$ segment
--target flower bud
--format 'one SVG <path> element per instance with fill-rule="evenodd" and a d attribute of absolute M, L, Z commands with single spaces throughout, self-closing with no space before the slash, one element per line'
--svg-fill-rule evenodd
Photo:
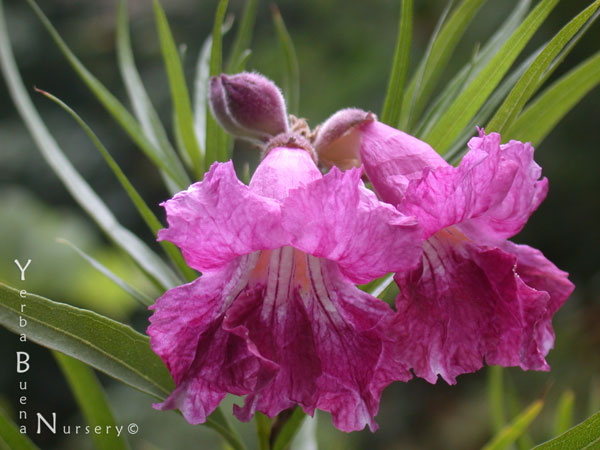
<path fill-rule="evenodd" d="M 361 124 L 372 121 L 376 119 L 375 115 L 372 113 L 353 108 L 347 108 L 339 111 L 329 118 L 318 128 L 314 144 L 320 162 L 329 167 L 334 165 L 343 170 L 349 169 L 353 167 L 359 167 L 361 163 L 360 154 L 360 134 L 356 127 Z"/>
<path fill-rule="evenodd" d="M 282 94 L 276 85 L 265 77 L 254 73 L 243 72 L 235 75 L 222 74 L 211 78 L 209 98 L 212 112 L 223 128 L 236 137 L 242 138 L 263 143 L 275 136 L 288 131 L 288 125 L 285 104 Z"/>

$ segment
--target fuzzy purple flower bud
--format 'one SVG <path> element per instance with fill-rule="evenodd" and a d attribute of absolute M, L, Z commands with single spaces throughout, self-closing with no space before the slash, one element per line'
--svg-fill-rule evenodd
<path fill-rule="evenodd" d="M 223 128 L 234 136 L 256 142 L 263 143 L 277 135 L 288 131 L 288 124 L 284 99 L 279 89 L 272 81 L 261 75 L 253 73 L 244 72 L 236 75 L 223 74 L 211 78 L 209 99 L 212 112 Z"/>

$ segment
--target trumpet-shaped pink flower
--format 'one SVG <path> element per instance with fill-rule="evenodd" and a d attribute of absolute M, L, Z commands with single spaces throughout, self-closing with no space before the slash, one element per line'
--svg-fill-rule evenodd
<path fill-rule="evenodd" d="M 417 264 L 421 253 L 421 230 L 414 219 L 381 202 L 362 185 L 360 168 L 341 173 L 336 168 L 323 177 L 308 152 L 301 149 L 281 147 L 270 150 L 247 187 L 237 179 L 231 163 L 215 163 L 202 181 L 164 203 L 169 226 L 158 237 L 179 245 L 188 264 L 204 274 L 196 281 L 170 290 L 157 300 L 148 330 L 153 350 L 164 360 L 173 377 L 177 387 L 157 409 L 180 409 L 190 424 L 202 423 L 228 393 L 246 397 L 243 407 L 234 406 L 235 415 L 246 422 L 257 410 L 271 417 L 297 404 L 310 415 L 317 408 L 331 412 L 335 426 L 344 431 L 360 430 L 367 424 L 373 430 L 382 389 L 393 380 L 410 378 L 408 371 L 396 370 L 390 355 L 392 342 L 382 327 L 394 312 L 383 302 L 356 288 L 353 283 L 364 283 L 389 272 L 402 272 Z"/>
<path fill-rule="evenodd" d="M 415 268 L 394 275 L 400 291 L 396 301 L 397 313 L 391 326 L 397 341 L 396 358 L 400 366 L 433 383 L 440 374 L 448 383 L 455 383 L 457 375 L 482 368 L 483 360 L 490 365 L 519 366 L 524 369 L 549 370 L 545 357 L 555 342 L 550 319 L 574 289 L 566 273 L 558 269 L 537 250 L 524 245 L 517 245 L 507 240 L 519 232 L 547 194 L 547 178 L 540 179 L 541 168 L 533 161 L 533 146 L 516 141 L 501 146 L 498 133 L 487 135 L 482 131 L 468 143 L 469 150 L 458 167 L 450 166 L 426 143 L 377 121 L 364 113 L 362 122 L 356 123 L 357 110 L 345 110 L 332 117 L 322 128 L 322 136 L 333 136 L 316 147 L 321 157 L 337 158 L 345 165 L 350 161 L 363 164 L 365 172 L 381 199 L 396 206 L 401 213 L 416 216 L 423 229 L 424 247 L 421 263 Z M 338 146 L 342 139 L 350 143 L 341 154 Z M 351 124 L 345 128 L 339 123 Z M 330 130 L 342 130 L 336 134 Z"/>

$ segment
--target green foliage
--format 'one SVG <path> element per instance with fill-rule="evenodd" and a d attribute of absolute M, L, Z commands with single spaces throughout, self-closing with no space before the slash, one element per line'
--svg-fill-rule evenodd
<path fill-rule="evenodd" d="M 250 47 L 256 15 L 257 0 L 247 0 L 240 24 L 229 56 L 227 67 L 227 72 L 233 74 L 243 71 L 247 60 L 250 54 Z"/>
<path fill-rule="evenodd" d="M 412 10 L 413 4 L 412 0 L 402 0 L 402 6 L 395 54 L 383 108 L 380 119 L 382 122 L 392 126 L 396 126 L 400 119 L 403 97 L 403 91 L 409 65 L 410 50 L 412 31 Z"/>
<path fill-rule="evenodd" d="M 501 133 L 512 124 L 527 102 L 539 88 L 548 76 L 549 69 L 555 59 L 577 33 L 588 21 L 600 6 L 600 1 L 596 1 L 573 19 L 561 30 L 553 38 L 527 69 L 511 91 L 486 128 L 487 132 L 496 131 Z"/>
<path fill-rule="evenodd" d="M 115 420 L 101 385 L 94 373 L 87 365 L 77 360 L 58 352 L 53 352 L 53 354 L 67 380 L 87 423 L 91 427 L 99 426 L 103 427 L 110 426 L 112 430 L 115 430 Z M 92 435 L 96 450 L 125 450 L 130 448 L 126 441 L 124 435 L 119 436 L 115 433 L 98 434 L 94 433 Z"/>
<path fill-rule="evenodd" d="M 165 155 L 147 139 L 140 126 L 122 104 L 92 75 L 72 52 L 34 0 L 26 0 L 30 5 L 61 51 L 76 72 L 107 110 L 117 121 L 152 162 L 167 173 L 181 190 L 189 184 L 189 180 L 183 168 L 176 159 L 170 159 Z"/>
<path fill-rule="evenodd" d="M 583 62 L 556 81 L 534 100 L 508 129 L 505 134 L 513 139 L 532 142 L 534 146 L 539 145 L 556 124 L 592 89 L 600 83 L 600 51 Z"/>
<path fill-rule="evenodd" d="M 284 450 L 288 448 L 293 438 L 300 428 L 306 417 L 306 415 L 298 405 L 278 433 L 273 444 L 273 450 Z"/>
<path fill-rule="evenodd" d="M 281 53 L 281 57 L 283 64 L 283 77 L 282 88 L 287 108 L 288 113 L 293 114 L 298 114 L 300 89 L 299 82 L 299 66 L 294 46 L 279 10 L 274 4 L 272 7 L 272 18 L 280 45 Z"/>
<path fill-rule="evenodd" d="M 133 186 L 119 166 L 92 130 L 81 118 L 78 114 L 62 101 L 51 94 L 40 90 L 36 90 L 56 103 L 73 117 L 83 129 L 100 152 L 126 192 L 153 235 L 156 235 L 163 226 Z M 160 244 L 188 281 L 192 281 L 196 278 L 196 274 L 185 262 L 181 254 L 174 244 L 166 241 L 161 241 Z"/>
<path fill-rule="evenodd" d="M 516 439 L 524 433 L 531 423 L 539 414 L 543 406 L 543 402 L 540 399 L 534 402 L 498 433 L 481 449 L 484 450 L 501 450 L 506 448 L 516 441 Z"/>
<path fill-rule="evenodd" d="M 0 407 L 0 450 L 40 450 L 25 434 L 21 434 L 16 425 L 7 417 L 5 415 Z"/>
<path fill-rule="evenodd" d="M 112 213 L 73 167 L 63 153 L 39 116 L 24 87 L 10 48 L 3 12 L 0 7 L 0 61 L 4 75 L 9 87 L 9 91 L 28 128 L 45 159 L 62 181 L 71 194 L 80 205 L 96 222 L 107 235 L 111 239 L 128 253 L 145 272 L 163 288 L 169 288 L 179 284 L 179 279 L 167 265 L 135 235 L 120 225 Z"/>
<path fill-rule="evenodd" d="M 575 399 L 575 395 L 572 390 L 568 389 L 560 397 L 556 410 L 554 422 L 553 435 L 557 436 L 567 431 L 573 424 L 573 420 Z M 600 436 L 600 428 L 599 431 L 599 438 Z"/>
<path fill-rule="evenodd" d="M 212 115 L 208 103 L 206 106 L 206 143 L 205 142 L 206 156 L 205 169 L 208 170 L 214 161 L 225 161 L 228 157 L 228 139 Z M 228 3 L 228 0 L 220 0 L 217 9 L 213 27 L 209 66 L 209 76 L 218 76 L 222 71 L 222 34 L 223 24 Z"/>
<path fill-rule="evenodd" d="M 77 253 L 81 257 L 89 263 L 93 267 L 112 281 L 136 300 L 143 306 L 146 307 L 150 306 L 154 301 L 153 299 L 130 285 L 112 272 L 108 268 L 67 240 L 63 239 L 57 239 L 57 242 L 67 245 Z"/>
<path fill-rule="evenodd" d="M 127 0 L 120 0 L 118 9 L 116 39 L 116 46 L 119 69 L 125 85 L 130 102 L 133 107 L 135 115 L 139 122 L 143 131 L 150 142 L 159 148 L 164 155 L 168 155 L 168 159 L 175 162 L 179 167 L 181 165 L 169 140 L 166 132 L 155 110 L 145 89 L 141 78 L 136 68 L 129 35 L 127 7 Z M 179 190 L 177 185 L 162 174 L 169 190 L 173 194 Z M 189 180 L 185 174 L 185 182 Z"/>
<path fill-rule="evenodd" d="M 558 437 L 540 445 L 535 447 L 534 450 L 594 450 L 600 448 L 600 411 L 590 417 L 586 420 Z"/>
<path fill-rule="evenodd" d="M 488 63 L 452 104 L 432 129 L 424 138 L 428 143 L 443 155 L 484 103 L 530 39 L 554 7 L 559 0 L 542 0 L 517 29 Z"/>
<path fill-rule="evenodd" d="M 167 70 L 172 99 L 174 106 L 177 130 L 186 151 L 191 161 L 194 172 L 198 179 L 202 178 L 204 171 L 203 153 L 197 140 L 194 128 L 194 122 L 190 98 L 187 87 L 179 54 L 165 14 L 158 0 L 154 0 L 154 9 L 161 49 L 165 66 Z"/>
<path fill-rule="evenodd" d="M 419 116 L 426 103 L 433 91 L 439 78 L 451 57 L 455 48 L 466 29 L 485 0 L 464 0 L 448 19 L 433 36 L 425 57 L 421 62 L 419 68 L 409 84 L 402 109 L 401 125 L 405 128 L 411 129 L 415 117 Z"/>

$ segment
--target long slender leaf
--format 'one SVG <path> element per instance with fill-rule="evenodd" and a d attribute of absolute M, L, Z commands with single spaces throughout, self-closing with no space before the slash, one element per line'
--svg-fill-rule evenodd
<path fill-rule="evenodd" d="M 25 299 L 20 297 L 20 291 L 0 283 L 0 324 L 18 335 L 23 332 L 19 325 L 19 315 L 27 321 L 27 339 L 50 349 L 58 351 L 77 359 L 136 389 L 163 401 L 173 389 L 174 384 L 168 371 L 158 356 L 151 350 L 148 337 L 119 322 L 110 319 L 91 311 L 56 302 L 28 292 Z M 221 410 L 217 408 L 207 420 L 206 425 L 220 433 L 235 450 L 245 450 L 235 430 L 231 428 Z"/>
<path fill-rule="evenodd" d="M 66 239 L 57 239 L 57 242 L 68 246 L 97 270 L 116 284 L 129 294 L 141 304 L 146 307 L 154 303 L 154 300 L 147 295 L 141 292 L 123 280 L 98 261 L 83 251 Z"/>
<path fill-rule="evenodd" d="M 114 417 L 105 395 L 102 387 L 94 373 L 87 365 L 75 359 L 58 352 L 52 352 L 65 376 L 88 425 L 92 428 L 96 426 L 106 427 L 110 426 L 113 432 L 99 434 L 93 433 L 92 436 L 97 450 L 112 450 L 129 449 L 128 445 L 123 434 L 118 437 Z"/>
<path fill-rule="evenodd" d="M 21 433 L 15 424 L 7 417 L 5 415 L 0 407 L 0 449 L 5 450 L 40 450 L 26 435 Z"/>
<path fill-rule="evenodd" d="M 533 101 L 507 130 L 504 135 L 524 142 L 529 141 L 535 146 L 539 145 L 560 119 L 565 115 L 592 89 L 600 82 L 600 51 L 580 64 L 551 85 Z"/>
<path fill-rule="evenodd" d="M 538 400 L 533 403 L 495 436 L 493 437 L 491 441 L 482 448 L 482 450 L 501 450 L 506 448 L 513 443 L 528 428 L 531 423 L 539 414 L 543 406 L 543 400 Z"/>
<path fill-rule="evenodd" d="M 486 127 L 486 131 L 496 131 L 501 133 L 512 124 L 527 102 L 539 88 L 545 79 L 544 75 L 555 59 L 576 34 L 588 21 L 600 6 L 600 0 L 597 0 L 574 18 L 557 33 L 533 62 L 511 91 L 499 109 Z"/>
<path fill-rule="evenodd" d="M 204 172 L 203 153 L 197 140 L 194 128 L 194 124 L 190 98 L 186 83 L 181 60 L 164 11 L 161 6 L 158 0 L 154 0 L 154 6 L 155 16 L 163 58 L 166 67 L 172 99 L 177 120 L 178 129 L 188 155 L 190 159 L 197 178 L 201 178 Z"/>
<path fill-rule="evenodd" d="M 505 78 L 500 85 L 489 98 L 481 109 L 477 113 L 452 145 L 445 155 L 446 160 L 452 163 L 457 163 L 463 155 L 468 149 L 466 145 L 468 140 L 473 136 L 476 130 L 476 126 L 486 122 L 506 97 L 509 92 L 514 86 L 522 75 L 539 53 L 539 51 L 535 51 L 529 58 L 524 61 Z"/>
<path fill-rule="evenodd" d="M 83 129 L 90 138 L 102 155 L 126 192 L 154 236 L 163 226 L 128 179 L 117 163 L 92 130 L 81 118 L 75 111 L 59 99 L 51 94 L 41 90 L 37 89 L 36 90 L 59 105 L 73 117 Z M 185 262 L 179 250 L 171 243 L 164 241 L 160 241 L 161 246 L 177 266 L 188 281 L 193 280 L 198 276 Z"/>
<path fill-rule="evenodd" d="M 412 102 L 411 115 L 413 122 L 421 113 L 426 103 L 429 99 L 438 81 L 453 53 L 456 46 L 477 12 L 486 0 L 464 0 L 450 16 L 433 42 L 424 67 L 422 79 L 417 83 L 416 77 L 412 80 L 408 90 L 415 98 L 410 100 Z"/>
<path fill-rule="evenodd" d="M 256 15 L 257 0 L 247 0 L 237 33 L 233 43 L 227 66 L 227 73 L 236 73 L 241 72 L 244 68 L 248 53 L 251 41 Z"/>
<path fill-rule="evenodd" d="M 272 7 L 272 15 L 278 39 L 280 44 L 282 59 L 284 63 L 283 70 L 283 81 L 282 86 L 287 107 L 289 113 L 298 115 L 300 89 L 299 82 L 299 66 L 293 42 L 288 32 L 279 10 L 274 4 Z"/>
<path fill-rule="evenodd" d="M 227 145 L 224 133 L 211 114 L 208 104 L 206 106 L 206 141 L 205 145 L 206 153 L 205 167 L 207 170 L 214 161 L 224 161 L 227 157 Z M 220 74 L 222 70 L 222 28 L 228 3 L 228 0 L 220 0 L 217 9 L 212 34 L 211 50 L 209 68 L 209 76 L 216 76 Z"/>
<path fill-rule="evenodd" d="M 529 9 L 531 0 L 520 0 L 513 10 L 510 16 L 506 19 L 498 30 L 481 49 L 476 45 L 472 61 L 457 73 L 440 94 L 436 100 L 428 109 L 421 119 L 419 124 L 414 131 L 415 136 L 422 136 L 428 132 L 462 91 L 478 74 L 512 34 L 522 21 Z"/>
<path fill-rule="evenodd" d="M 194 123 L 197 138 L 199 142 L 206 143 L 206 126 L 208 103 L 208 95 L 210 72 L 210 62 L 212 46 L 212 33 L 204 41 L 197 59 L 194 80 L 194 94 L 193 101 Z M 222 35 L 226 35 L 233 23 L 233 16 L 228 16 L 225 20 L 222 26 Z"/>
<path fill-rule="evenodd" d="M 459 135 L 496 87 L 529 40 L 555 6 L 558 0 L 542 0 L 504 44 L 497 54 L 492 58 L 486 66 L 453 103 L 430 132 L 423 139 L 443 155 L 452 143 Z"/>
<path fill-rule="evenodd" d="M 395 54 L 381 117 L 381 121 L 392 126 L 396 126 L 400 119 L 400 115 L 402 106 L 403 92 L 409 65 L 410 50 L 412 31 L 412 8 L 413 4 L 412 0 L 403 0 L 402 4 L 396 48 Z"/>
<path fill-rule="evenodd" d="M 120 225 L 108 208 L 73 167 L 63 153 L 39 116 L 24 87 L 17 68 L 10 46 L 3 11 L 0 7 L 0 61 L 9 92 L 19 112 L 43 156 L 81 207 L 90 215 L 107 235 L 111 239 L 128 253 L 140 267 L 164 288 L 169 288 L 179 284 L 179 279 L 168 266 L 135 235 Z"/>
<path fill-rule="evenodd" d="M 491 366 L 487 368 L 487 381 L 488 399 L 490 410 L 492 424 L 495 432 L 499 432 L 506 425 L 506 416 L 504 404 L 503 372 L 501 366 Z"/>
<path fill-rule="evenodd" d="M 23 332 L 19 327 L 19 315 L 27 321 L 27 339 L 46 347 L 69 355 L 141 391 L 160 399 L 164 399 L 174 387 L 171 377 L 161 360 L 150 349 L 148 337 L 136 332 L 130 327 L 93 312 L 50 300 L 30 293 L 23 300 L 19 295 L 19 291 L 0 283 L 0 323 L 8 329 L 16 333 Z M 26 305 L 21 313 L 21 303 Z"/>
<path fill-rule="evenodd" d="M 135 115 L 145 134 L 152 144 L 160 149 L 163 155 L 167 155 L 176 165 L 180 167 L 180 171 L 185 172 L 169 140 L 157 113 L 153 106 L 144 86 L 136 67 L 129 35 L 127 7 L 127 0 L 120 0 L 118 10 L 116 39 L 118 64 L 128 95 L 130 102 L 133 107 Z M 178 191 L 177 186 L 172 183 L 168 177 L 165 181 L 169 190 L 173 194 Z"/>
<path fill-rule="evenodd" d="M 575 395 L 572 390 L 568 389 L 560 397 L 556 410 L 554 424 L 553 434 L 557 436 L 567 431 L 573 424 L 574 405 L 575 401 Z M 600 429 L 599 431 L 599 438 L 600 436 Z"/>
<path fill-rule="evenodd" d="M 425 68 L 431 54 L 433 45 L 436 41 L 450 11 L 454 0 L 449 0 L 447 5 L 440 17 L 431 36 L 424 54 L 407 88 L 403 95 L 403 102 L 401 108 L 401 113 L 399 122 L 397 128 L 408 131 L 412 128 L 412 124 L 417 121 L 415 120 L 412 113 L 416 99 L 416 93 L 422 81 L 425 74 Z"/>
<path fill-rule="evenodd" d="M 559 436 L 536 447 L 532 450 L 597 450 L 600 446 L 600 411 L 588 418 L 588 419 Z"/>
<path fill-rule="evenodd" d="M 271 420 L 270 418 L 263 414 L 258 411 L 255 415 L 255 420 L 256 424 L 258 445 L 259 450 L 270 450 Z"/>
<path fill-rule="evenodd" d="M 154 146 L 146 137 L 141 127 L 127 110 L 83 65 L 71 51 L 59 34 L 34 0 L 26 0 L 30 5 L 61 51 L 76 72 L 101 103 L 128 134 L 136 144 L 156 166 L 168 173 L 179 189 L 183 189 L 189 185 L 189 179 L 182 167 L 177 165 L 175 161 L 164 156 L 158 147 Z"/>
<path fill-rule="evenodd" d="M 296 407 L 292 414 L 280 430 L 276 437 L 272 447 L 273 450 L 283 450 L 287 448 L 296 434 L 299 430 L 306 417 L 306 415 L 301 407 Z"/>

